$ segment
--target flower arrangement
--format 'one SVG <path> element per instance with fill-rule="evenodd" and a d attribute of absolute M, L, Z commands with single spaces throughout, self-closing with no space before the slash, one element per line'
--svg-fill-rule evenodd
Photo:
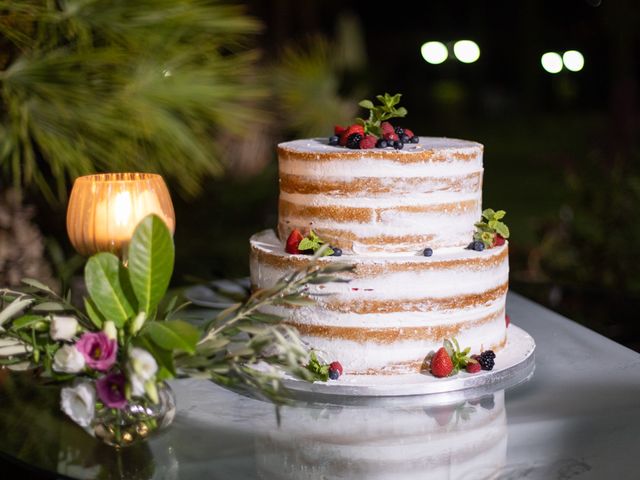
<path fill-rule="evenodd" d="M 268 290 L 257 290 L 246 301 L 234 305 L 222 312 L 201 329 L 180 318 L 186 304 L 177 305 L 177 297 L 166 298 L 174 262 L 174 247 L 171 233 L 159 217 L 151 215 L 141 221 L 134 232 L 124 262 L 111 253 L 102 252 L 90 257 L 85 268 L 86 297 L 82 308 L 72 305 L 70 295 L 62 296 L 36 280 L 24 279 L 25 289 L 16 290 L 0 289 L 0 364 L 15 368 L 33 367 L 45 379 L 66 384 L 61 390 L 60 408 L 74 421 L 90 433 L 115 446 L 130 445 L 171 422 L 175 405 L 166 380 L 179 376 L 205 377 L 229 386 L 246 387 L 271 399 L 282 400 L 280 373 L 284 371 L 308 380 L 316 379 L 306 367 L 309 355 L 293 330 L 281 323 L 282 317 L 260 312 L 263 305 L 304 304 L 313 301 L 304 290 L 307 283 L 322 283 L 341 280 L 335 274 L 351 269 L 345 265 L 333 265 L 321 268 L 313 263 L 304 270 L 293 272 Z"/>

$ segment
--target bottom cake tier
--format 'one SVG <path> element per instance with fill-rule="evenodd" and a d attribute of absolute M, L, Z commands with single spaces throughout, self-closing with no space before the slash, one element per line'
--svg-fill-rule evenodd
<path fill-rule="evenodd" d="M 440 347 L 446 338 L 456 338 L 462 348 L 469 347 L 473 353 L 488 349 L 499 350 L 506 342 L 505 303 L 508 286 L 508 244 L 479 252 L 460 248 L 436 249 L 431 257 L 397 254 L 381 256 L 346 255 L 341 257 L 326 257 L 319 259 L 319 263 L 340 262 L 355 265 L 354 272 L 345 275 L 351 282 L 309 285 L 309 294 L 319 293 L 316 305 L 300 307 L 271 307 L 267 311 L 287 317 L 286 322 L 296 328 L 304 341 L 327 361 L 339 360 L 347 374 L 397 374 L 418 372 L 423 369 L 425 358 Z M 290 271 L 308 266 L 311 256 L 287 254 L 273 230 L 266 230 L 251 237 L 251 280 L 253 288 L 269 288 Z"/>

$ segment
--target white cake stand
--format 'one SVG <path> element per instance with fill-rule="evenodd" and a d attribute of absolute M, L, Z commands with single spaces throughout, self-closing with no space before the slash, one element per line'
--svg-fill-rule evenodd
<path fill-rule="evenodd" d="M 473 374 L 463 371 L 451 377 L 437 378 L 427 373 L 396 375 L 345 375 L 337 380 L 310 383 L 287 375 L 282 382 L 293 398 L 304 400 L 312 400 L 353 404 L 362 402 L 370 403 L 376 399 L 388 401 L 395 398 L 401 401 L 394 403 L 406 403 L 405 399 L 422 401 L 418 397 L 430 396 L 429 403 L 447 403 L 451 401 L 472 398 L 514 386 L 527 380 L 532 376 L 535 369 L 535 341 L 527 332 L 513 324 L 508 327 L 507 344 L 497 353 L 494 369 Z"/>

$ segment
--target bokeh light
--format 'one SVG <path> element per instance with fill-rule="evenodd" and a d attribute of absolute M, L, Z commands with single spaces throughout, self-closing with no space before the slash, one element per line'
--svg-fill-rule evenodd
<path fill-rule="evenodd" d="M 565 67 L 570 71 L 577 72 L 581 70 L 584 66 L 584 56 L 579 51 L 573 50 L 569 50 L 564 53 L 562 57 L 563 62 Z"/>
<path fill-rule="evenodd" d="M 480 56 L 480 49 L 477 43 L 473 41 L 469 40 L 459 40 L 454 44 L 453 48 L 455 57 L 462 63 L 472 63 L 478 60 Z"/>
<path fill-rule="evenodd" d="M 544 70 L 550 73 L 555 74 L 560 72 L 563 68 L 563 64 L 562 57 L 558 53 L 554 52 L 547 52 L 542 55 L 541 60 L 541 64 Z"/>
<path fill-rule="evenodd" d="M 431 41 L 423 44 L 421 48 L 421 54 L 425 61 L 431 64 L 440 64 L 444 62 L 448 57 L 448 52 L 446 47 L 443 43 L 436 41 Z"/>

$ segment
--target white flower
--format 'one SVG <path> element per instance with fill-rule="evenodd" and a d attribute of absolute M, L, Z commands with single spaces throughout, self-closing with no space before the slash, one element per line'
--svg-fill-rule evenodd
<path fill-rule="evenodd" d="M 73 345 L 64 345 L 56 351 L 54 358 L 53 369 L 58 372 L 75 373 L 82 371 L 85 366 L 85 359 L 83 354 Z"/>
<path fill-rule="evenodd" d="M 154 377 L 158 369 L 157 363 L 154 357 L 146 350 L 139 348 L 132 348 L 129 353 L 130 361 L 130 370 L 139 377 L 144 382 Z"/>
<path fill-rule="evenodd" d="M 74 421 L 79 425 L 83 427 L 88 427 L 93 419 L 94 415 L 96 395 L 95 388 L 91 382 L 84 380 L 79 380 L 74 383 L 73 387 L 66 387 L 61 390 L 61 409 Z"/>
<path fill-rule="evenodd" d="M 129 379 L 131 387 L 131 392 L 132 396 L 141 397 L 145 396 L 145 382 L 139 375 L 130 372 Z"/>
<path fill-rule="evenodd" d="M 50 329 L 50 335 L 53 340 L 71 340 L 77 332 L 78 322 L 73 316 L 65 316 L 53 315 L 51 320 Z"/>

